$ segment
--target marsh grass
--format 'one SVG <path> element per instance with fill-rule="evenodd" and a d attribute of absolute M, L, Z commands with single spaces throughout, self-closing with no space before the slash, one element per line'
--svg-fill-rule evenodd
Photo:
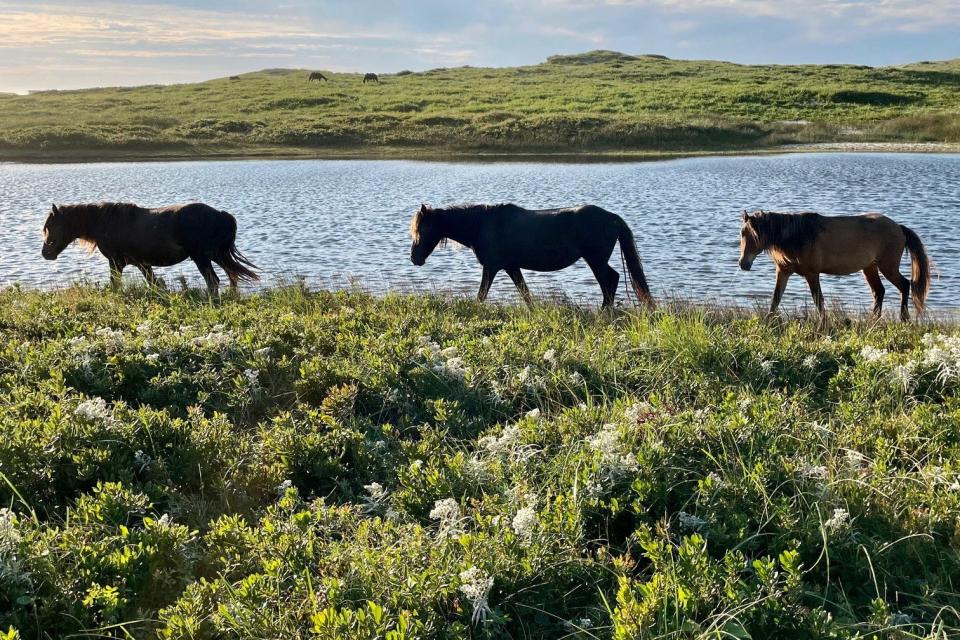
<path fill-rule="evenodd" d="M 739 65 L 726 62 L 671 60 L 658 56 L 627 56 L 613 52 L 591 52 L 577 56 L 557 56 L 540 65 L 508 68 L 460 68 L 382 75 L 383 85 L 362 84 L 362 74 L 328 74 L 330 83 L 307 83 L 307 70 L 277 69 L 244 74 L 238 82 L 224 78 L 193 84 L 41 92 L 26 96 L 0 95 L 0 155 L 13 158 L 142 157 L 359 152 L 404 154 L 456 152 L 550 153 L 561 152 L 692 152 L 753 149 L 794 142 L 864 141 L 960 141 L 957 106 L 960 95 L 960 68 L 956 61 L 880 68 L 846 65 Z"/>
<path fill-rule="evenodd" d="M 9 289 L 0 293 L 0 622 L 10 637 L 329 638 L 575 637 L 580 638 L 943 638 L 957 635 L 960 520 L 960 336 L 954 324 L 839 321 L 824 329 L 797 317 L 767 323 L 749 310 L 674 304 L 654 313 L 629 310 L 606 314 L 566 305 L 500 306 L 447 297 L 309 291 L 296 285 L 210 301 L 199 291 L 107 290 L 87 285 L 51 293 Z"/>

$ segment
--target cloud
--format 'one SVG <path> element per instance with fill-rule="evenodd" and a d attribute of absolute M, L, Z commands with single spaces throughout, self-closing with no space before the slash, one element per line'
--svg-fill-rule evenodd
<path fill-rule="evenodd" d="M 553 54 L 577 52 L 593 48 L 616 49 L 630 53 L 661 53 L 674 56 L 727 59 L 739 62 L 855 62 L 879 64 L 956 56 L 956 33 L 960 23 L 960 0 L 475 0 L 467 4 L 442 0 L 323 0 L 288 0 L 272 5 L 252 0 L 39 0 L 0 0 L 0 91 L 47 87 L 70 88 L 100 84 L 194 81 L 271 66 L 312 67 L 341 71 L 392 71 L 458 65 L 514 65 L 535 63 Z"/>

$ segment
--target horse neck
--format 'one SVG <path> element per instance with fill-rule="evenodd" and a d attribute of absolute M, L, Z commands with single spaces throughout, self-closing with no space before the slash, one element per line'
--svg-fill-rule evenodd
<path fill-rule="evenodd" d="M 101 224 L 103 213 L 102 209 L 98 207 L 83 206 L 79 206 L 70 213 L 70 227 L 71 233 L 76 238 L 96 242 L 100 233 Z"/>
<path fill-rule="evenodd" d="M 479 228 L 482 222 L 482 212 L 470 208 L 458 211 L 450 211 L 442 213 L 440 217 L 442 233 L 445 237 L 455 241 L 464 246 L 473 248 L 476 243 L 479 233 Z"/>

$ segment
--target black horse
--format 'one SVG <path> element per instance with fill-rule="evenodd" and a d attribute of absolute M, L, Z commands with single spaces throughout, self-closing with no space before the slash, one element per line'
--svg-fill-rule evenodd
<path fill-rule="evenodd" d="M 103 203 L 53 206 L 43 229 L 44 238 L 42 256 L 53 261 L 71 242 L 80 241 L 92 250 L 97 249 L 108 259 L 113 287 L 118 286 L 124 266 L 135 265 L 150 284 L 156 283 L 153 266 L 169 266 L 190 258 L 197 266 L 204 278 L 210 293 L 217 295 L 219 280 L 211 264 L 216 263 L 225 271 L 233 288 L 240 281 L 255 281 L 259 279 L 254 271 L 257 267 L 242 255 L 235 246 L 236 220 L 232 215 L 201 203 L 182 204 L 153 209 L 141 208 L 133 203 Z"/>
<path fill-rule="evenodd" d="M 366 73 L 363 78 L 363 83 L 372 82 L 379 84 L 380 83 L 378 75 L 374 73 Z"/>
<path fill-rule="evenodd" d="M 310 73 L 308 78 L 308 82 L 315 80 L 319 82 L 323 81 L 324 82 L 328 81 L 328 79 L 325 75 L 320 72 L 315 71 Z"/>
<path fill-rule="evenodd" d="M 484 301 L 495 276 L 501 270 L 506 271 L 527 303 L 532 300 L 520 269 L 539 271 L 556 271 L 568 267 L 583 257 L 595 276 L 603 293 L 603 308 L 609 308 L 613 303 L 620 275 L 607 264 L 618 241 L 636 296 L 653 309 L 655 304 L 647 284 L 631 230 L 619 216 L 594 205 L 544 210 L 527 210 L 512 204 L 495 205 L 468 205 L 445 208 L 431 208 L 423 204 L 411 220 L 410 231 L 412 238 L 411 261 L 420 267 L 440 242 L 451 239 L 473 250 L 484 269 L 477 299 Z"/>

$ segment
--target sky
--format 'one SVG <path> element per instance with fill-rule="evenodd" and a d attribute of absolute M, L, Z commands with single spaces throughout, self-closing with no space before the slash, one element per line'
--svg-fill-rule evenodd
<path fill-rule="evenodd" d="M 197 81 L 274 67 L 386 73 L 449 66 L 509 66 L 538 63 L 551 55 L 607 48 L 633 54 L 653 53 L 688 59 L 717 59 L 743 63 L 849 63 L 879 66 L 960 57 L 960 0 L 470 0 L 280 0 L 272 3 L 249 0 L 50 1 L 0 0 L 0 92 Z"/>

